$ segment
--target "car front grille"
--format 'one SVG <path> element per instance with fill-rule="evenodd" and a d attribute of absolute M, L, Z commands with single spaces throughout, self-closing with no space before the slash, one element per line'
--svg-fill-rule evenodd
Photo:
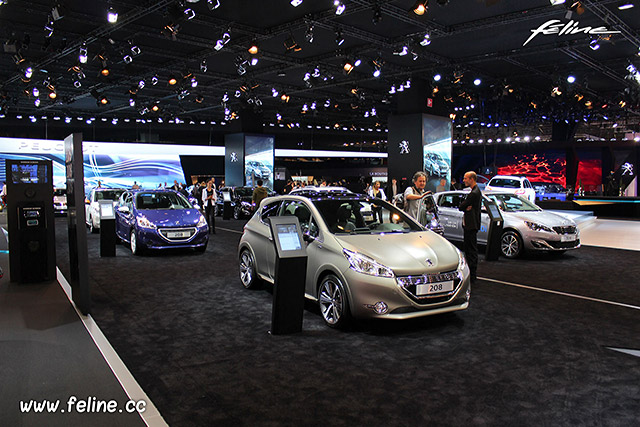
<path fill-rule="evenodd" d="M 195 227 L 187 227 L 185 228 L 163 228 L 158 230 L 161 236 L 168 241 L 173 242 L 184 242 L 189 240 L 194 237 L 197 231 Z"/>
<path fill-rule="evenodd" d="M 403 276 L 397 277 L 397 281 L 400 287 L 414 300 L 421 303 L 438 303 L 448 301 L 452 295 L 456 293 L 462 282 L 462 276 L 456 271 L 432 274 L 427 274 L 411 276 Z M 453 281 L 453 290 L 444 292 L 425 295 L 417 295 L 417 286 L 437 283 Z"/>
<path fill-rule="evenodd" d="M 575 234 L 576 232 L 576 226 L 557 226 L 552 229 L 558 234 Z"/>

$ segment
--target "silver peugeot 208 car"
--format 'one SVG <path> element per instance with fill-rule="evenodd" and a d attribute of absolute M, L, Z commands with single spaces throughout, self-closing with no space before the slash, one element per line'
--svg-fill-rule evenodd
<path fill-rule="evenodd" d="M 273 283 L 276 253 L 268 222 L 270 217 L 292 215 L 297 217 L 306 236 L 308 261 L 305 288 L 306 297 L 317 302 L 323 319 L 329 327 L 343 327 L 351 317 L 366 318 L 406 319 L 467 309 L 470 296 L 469 270 L 461 252 L 441 236 L 424 228 L 403 212 L 385 201 L 351 193 L 324 193 L 312 191 L 298 195 L 278 196 L 265 199 L 258 210 L 245 226 L 238 248 L 241 282 L 247 288 L 254 288 L 262 281 Z"/>

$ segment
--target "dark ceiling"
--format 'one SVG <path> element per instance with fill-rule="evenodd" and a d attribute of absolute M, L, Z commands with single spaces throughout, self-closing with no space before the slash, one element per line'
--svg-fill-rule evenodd
<path fill-rule="evenodd" d="M 3 48 L 0 57 L 0 114 L 91 116 L 101 119 L 178 120 L 211 126 L 235 119 L 272 125 L 369 130 L 386 127 L 388 114 L 411 112 L 455 113 L 456 138 L 492 133 L 496 123 L 505 131 L 528 126 L 548 134 L 553 121 L 580 122 L 583 135 L 610 136 L 615 132 L 637 131 L 640 114 L 640 80 L 628 79 L 630 63 L 640 67 L 639 44 L 640 6 L 620 11 L 617 0 L 586 0 L 553 6 L 549 0 L 431 0 L 423 17 L 410 12 L 415 0 L 344 0 L 345 11 L 337 16 L 334 0 L 305 0 L 295 8 L 289 0 L 233 0 L 207 1 L 49 1 L 0 0 L 0 33 Z M 551 19 L 565 25 L 573 18 L 579 29 L 605 27 L 601 34 L 538 34 L 524 46 L 534 30 Z M 363 61 L 349 74 L 342 69 L 346 59 Z M 111 6 L 120 14 L 116 24 L 107 22 L 107 9 Z M 250 45 L 258 44 L 257 65 L 251 65 Z M 85 43 L 88 61 L 82 65 L 78 56 Z M 571 17 L 567 18 L 567 6 L 579 2 Z M 32 66 L 34 74 L 28 80 L 23 71 Z M 594 51 L 589 43 L 597 38 L 600 48 Z M 110 72 L 107 78 L 99 73 L 106 64 Z M 381 68 L 381 75 L 374 78 L 375 63 Z M 51 88 L 58 94 L 54 101 L 48 97 Z M 339 47 L 335 41 L 338 35 L 346 40 Z M 98 104 L 102 95 L 109 99 L 106 105 Z M 176 86 L 167 83 L 172 76 L 178 80 Z M 420 45 L 428 33 L 430 45 Z M 221 50 L 216 49 L 217 40 L 224 40 Z M 569 75 L 575 76 L 575 83 L 566 82 Z M 290 97 L 287 103 L 280 99 L 283 93 Z M 554 86 L 562 93 L 552 97 Z"/>

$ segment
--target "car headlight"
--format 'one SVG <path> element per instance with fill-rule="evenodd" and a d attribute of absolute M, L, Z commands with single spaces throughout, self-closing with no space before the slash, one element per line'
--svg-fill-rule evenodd
<path fill-rule="evenodd" d="M 528 221 L 524 221 L 528 228 L 534 231 L 543 231 L 553 233 L 555 232 L 550 228 L 541 224 L 536 223 Z"/>
<path fill-rule="evenodd" d="M 393 271 L 389 268 L 362 254 L 345 249 L 342 251 L 348 260 L 352 269 L 358 272 L 374 276 L 391 277 L 395 276 Z"/>
<path fill-rule="evenodd" d="M 464 254 L 459 250 L 456 248 L 459 258 L 459 262 L 457 268 L 458 271 L 462 272 L 465 268 L 467 265 L 466 259 Z"/>
<path fill-rule="evenodd" d="M 200 215 L 200 217 L 197 223 L 197 227 L 203 227 L 207 225 L 207 222 L 204 216 Z"/>
<path fill-rule="evenodd" d="M 137 223 L 139 227 L 145 228 L 156 229 L 156 225 L 151 222 L 144 216 L 138 216 L 137 219 Z"/>

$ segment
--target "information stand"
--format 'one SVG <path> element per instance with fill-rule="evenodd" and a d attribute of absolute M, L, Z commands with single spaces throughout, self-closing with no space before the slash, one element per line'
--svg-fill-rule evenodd
<path fill-rule="evenodd" d="M 112 257 L 116 255 L 116 242 L 117 240 L 115 228 L 115 214 L 113 204 L 113 202 L 109 200 L 99 200 L 100 222 L 100 257 Z"/>
<path fill-rule="evenodd" d="M 54 227 L 52 162 L 48 160 L 6 160 L 6 166 L 8 239 L 10 272 L 10 281 L 21 283 L 55 280 L 56 276 L 55 233 Z"/>
<path fill-rule="evenodd" d="M 298 218 L 294 216 L 270 217 L 270 225 L 274 243 L 276 247 L 276 259 L 275 266 L 271 334 L 275 335 L 296 333 L 302 330 L 305 296 L 305 287 L 307 262 L 306 245 L 303 240 Z"/>
<path fill-rule="evenodd" d="M 504 221 L 498 206 L 494 201 L 490 201 L 484 200 L 484 205 L 490 220 L 489 224 L 486 249 L 485 258 L 486 261 L 494 261 L 498 259 L 501 252 L 501 240 Z"/>
<path fill-rule="evenodd" d="M 221 192 L 223 199 L 223 212 L 222 212 L 224 221 L 225 220 L 227 220 L 231 219 L 232 213 L 231 199 L 231 195 L 230 191 L 226 190 L 225 190 Z"/>

